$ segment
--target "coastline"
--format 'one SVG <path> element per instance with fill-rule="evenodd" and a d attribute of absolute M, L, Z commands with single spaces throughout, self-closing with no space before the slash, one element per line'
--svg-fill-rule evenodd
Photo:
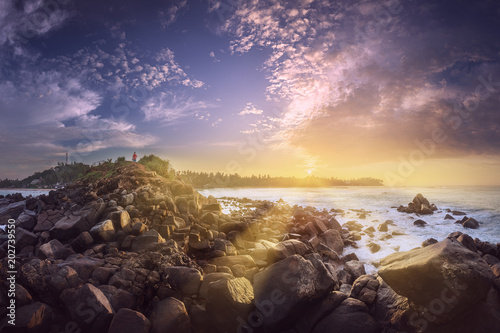
<path fill-rule="evenodd" d="M 111 323 L 128 318 L 139 318 L 138 324 L 145 333 L 151 326 L 177 332 L 207 333 L 249 331 L 263 328 L 268 331 L 285 331 L 291 327 L 300 332 L 317 333 L 314 327 L 345 328 L 355 327 L 364 332 L 397 331 L 415 332 L 414 322 L 407 318 L 423 317 L 420 310 L 442 294 L 440 287 L 451 285 L 451 293 L 457 296 L 450 310 L 454 314 L 461 310 L 476 313 L 476 303 L 481 305 L 478 319 L 469 322 L 480 328 L 500 328 L 488 318 L 496 318 L 493 312 L 500 310 L 482 300 L 490 293 L 498 293 L 493 286 L 495 279 L 490 267 L 500 263 L 500 247 L 457 231 L 440 239 L 428 239 L 413 251 L 400 251 L 382 259 L 373 272 L 357 251 L 382 252 L 379 242 L 404 236 L 394 221 L 373 219 L 375 212 L 362 206 L 350 209 L 338 204 L 328 210 L 304 205 L 300 207 L 280 201 L 237 199 L 241 204 L 231 212 L 223 212 L 223 202 L 201 194 L 180 181 L 168 182 L 133 165 L 102 181 L 83 181 L 39 197 L 23 199 L 18 196 L 0 207 L 0 219 L 15 218 L 17 224 L 15 269 L 19 273 L 17 282 L 36 303 L 21 303 L 19 313 L 39 314 L 34 322 L 40 332 L 62 331 L 69 320 L 73 326 L 85 331 L 114 332 L 109 329 Z M 472 331 L 460 316 L 442 316 L 439 321 L 426 323 L 435 330 L 463 332 Z M 95 303 L 102 320 L 89 322 L 78 310 Z M 257 304 L 271 304 L 274 309 L 264 322 L 255 322 L 250 315 L 265 316 Z M 1 277 L 7 278 L 7 255 L 4 242 L 0 247 Z M 415 207 L 435 208 L 426 199 L 416 195 L 412 202 Z M 457 286 L 469 288 L 456 290 L 446 276 L 460 276 Z M 408 206 L 408 212 L 397 212 L 406 217 L 424 213 Z M 413 229 L 420 230 L 433 227 L 411 223 Z M 457 223 L 464 216 L 450 210 Z M 465 261 L 448 254 L 458 252 Z M 422 291 L 412 292 L 415 285 L 423 287 Z M 278 293 L 278 303 L 268 297 Z M 412 272 L 403 279 L 393 277 Z M 174 313 L 175 320 L 164 323 Z M 447 273 L 442 276 L 441 267 L 446 267 Z"/>

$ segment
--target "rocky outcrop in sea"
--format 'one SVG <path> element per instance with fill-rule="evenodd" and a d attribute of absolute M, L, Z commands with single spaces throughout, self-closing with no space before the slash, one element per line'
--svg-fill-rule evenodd
<path fill-rule="evenodd" d="M 95 182 L 78 182 L 68 187 L 37 198 L 25 198 L 15 195 L 0 199 L 0 225 L 15 220 L 16 264 L 14 269 L 9 268 L 8 232 L 0 234 L 1 284 L 0 301 L 1 332 L 174 332 L 178 333 L 227 332 L 500 332 L 500 244 L 486 243 L 457 231 L 442 241 L 430 241 L 411 251 L 393 254 L 381 260 L 376 275 L 366 274 L 364 264 L 345 248 L 350 245 L 356 246 L 362 226 L 354 222 L 341 225 L 335 218 L 336 212 L 263 201 L 239 200 L 240 208 L 231 214 L 222 213 L 220 203 L 213 197 L 206 198 L 181 181 L 168 181 L 136 164 L 120 167 L 113 175 Z M 15 270 L 15 327 L 9 324 L 10 272 Z M 433 209 L 432 205 L 417 196 L 419 213 Z M 385 231 L 391 221 L 378 225 L 378 230 Z"/>

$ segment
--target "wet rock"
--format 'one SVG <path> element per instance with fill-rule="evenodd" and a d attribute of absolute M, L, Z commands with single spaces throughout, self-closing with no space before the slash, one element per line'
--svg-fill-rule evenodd
<path fill-rule="evenodd" d="M 389 285 L 398 293 L 406 297 L 417 304 L 425 307 L 435 300 L 437 295 L 454 295 L 454 302 L 449 303 L 441 302 L 444 308 L 438 317 L 442 320 L 448 320 L 478 301 L 485 296 L 493 284 L 494 277 L 489 267 L 479 255 L 462 246 L 457 240 L 448 238 L 443 241 L 426 247 L 400 253 L 393 254 L 381 260 L 381 266 L 378 273 L 384 280 Z"/>
<path fill-rule="evenodd" d="M 424 221 L 419 219 L 413 222 L 415 223 L 412 223 L 416 226 L 421 227 L 426 227 L 424 226 L 428 224 Z"/>
<path fill-rule="evenodd" d="M 451 212 L 453 215 L 460 216 L 465 216 L 466 214 L 467 213 L 460 211 L 454 210 Z"/>
<path fill-rule="evenodd" d="M 344 266 L 344 270 L 356 279 L 363 275 L 367 274 L 366 273 L 364 266 L 364 264 L 356 260 L 352 260 L 347 262 L 346 262 Z"/>
<path fill-rule="evenodd" d="M 254 289 L 256 304 L 268 304 L 268 308 L 256 307 L 263 319 L 262 327 L 272 328 L 278 326 L 291 315 L 298 313 L 306 309 L 317 300 L 326 295 L 333 289 L 336 283 L 335 279 L 324 266 L 322 270 L 316 269 L 312 262 L 298 255 L 293 255 L 268 267 L 254 276 Z M 272 304 L 274 311 L 269 310 Z"/>
<path fill-rule="evenodd" d="M 206 302 L 206 310 L 214 326 L 221 332 L 237 332 L 240 325 L 239 317 L 245 320 L 253 309 L 253 301 L 254 297 L 253 288 L 250 282 L 246 278 L 242 277 L 241 278 L 223 279 L 211 283 L 208 288 L 208 292 Z"/>
<path fill-rule="evenodd" d="M 433 238 L 430 238 L 428 239 L 423 242 L 422 242 L 421 246 L 424 247 L 434 244 L 438 242 L 437 240 Z"/>
<path fill-rule="evenodd" d="M 461 234 L 456 238 L 458 242 L 459 242 L 464 246 L 470 250 L 474 252 L 477 252 L 477 248 L 475 243 L 473 239 L 469 235 L 465 234 Z"/>
<path fill-rule="evenodd" d="M 381 248 L 382 247 L 378 244 L 373 242 L 371 242 L 367 244 L 367 246 L 370 250 L 373 254 L 374 253 L 378 252 Z"/>
<path fill-rule="evenodd" d="M 455 220 L 455 218 L 449 214 L 446 214 L 444 218 L 445 220 L 450 219 L 451 220 Z"/>
<path fill-rule="evenodd" d="M 388 225 L 385 223 L 380 224 L 377 228 L 377 230 L 383 232 L 387 232 L 388 230 Z"/>
<path fill-rule="evenodd" d="M 164 333 L 168 332 L 183 333 L 190 333 L 190 319 L 186 310 L 184 303 L 175 298 L 171 297 L 158 302 L 154 306 L 152 312 L 149 318 L 151 325 L 150 333 Z"/>
<path fill-rule="evenodd" d="M 108 333 L 148 333 L 151 325 L 149 321 L 142 313 L 126 308 L 122 308 L 117 312 L 112 321 L 109 329 Z"/>
<path fill-rule="evenodd" d="M 470 218 L 468 219 L 462 223 L 463 227 L 472 229 L 476 229 L 479 228 L 479 222 L 477 221 L 473 218 Z"/>

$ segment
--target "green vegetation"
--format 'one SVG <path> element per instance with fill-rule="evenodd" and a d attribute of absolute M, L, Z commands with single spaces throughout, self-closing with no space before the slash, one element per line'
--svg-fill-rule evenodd
<path fill-rule="evenodd" d="M 60 164 L 57 166 L 41 172 L 36 172 L 32 175 L 21 180 L 10 180 L 8 179 L 0 180 L 0 188 L 6 188 L 10 187 L 21 188 L 48 188 L 64 184 L 70 183 L 79 178 L 83 174 L 89 170 L 91 166 L 81 163 L 74 162 L 66 165 Z"/>
<path fill-rule="evenodd" d="M 168 160 L 164 160 L 159 157 L 155 155 L 151 154 L 152 155 L 147 155 L 142 157 L 137 163 L 144 165 L 147 170 L 156 172 L 159 175 L 168 179 L 174 179 L 175 175 L 175 171 Z"/>
<path fill-rule="evenodd" d="M 126 158 L 123 156 L 119 157 L 118 157 L 115 162 L 115 163 L 124 162 L 126 161 Z"/>
<path fill-rule="evenodd" d="M 184 171 L 179 174 L 183 180 L 198 188 L 205 187 L 318 187 L 341 186 L 383 186 L 382 180 L 369 177 L 346 180 L 340 179 L 333 177 L 329 178 L 310 176 L 304 178 L 288 177 L 283 177 L 257 176 L 253 175 L 249 177 L 247 176 L 243 177 L 237 174 L 211 173 Z"/>

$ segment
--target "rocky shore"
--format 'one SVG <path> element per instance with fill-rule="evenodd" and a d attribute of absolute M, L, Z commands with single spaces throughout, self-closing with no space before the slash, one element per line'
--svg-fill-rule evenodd
<path fill-rule="evenodd" d="M 15 220 L 15 270 L 9 267 L 8 232 L 0 232 L 0 332 L 89 332 L 132 333 L 273 332 L 307 333 L 339 332 L 500 332 L 500 245 L 480 241 L 460 232 L 451 233 L 444 241 L 428 240 L 419 248 L 390 255 L 379 262 L 377 275 L 366 274 L 364 263 L 344 249 L 363 237 L 369 237 L 370 229 L 354 221 L 341 225 L 335 217 L 341 210 L 319 211 L 310 207 L 292 207 L 282 202 L 239 200 L 239 208 L 230 214 L 221 213 L 221 205 L 212 197 L 205 198 L 181 181 L 168 181 L 136 164 L 118 168 L 113 175 L 94 182 L 80 182 L 37 198 L 24 198 L 17 194 L 0 199 L 0 226 Z M 432 214 L 437 208 L 420 195 L 408 206 L 397 209 L 405 213 Z M 12 320 L 9 271 L 15 271 L 15 327 L 8 323 Z M 388 231 L 390 220 L 376 226 L 379 231 Z M 459 222 L 465 227 L 476 225 L 468 218 Z M 371 243 L 371 251 L 377 251 L 378 244 Z M 359 211 L 360 220 L 368 212 Z"/>

